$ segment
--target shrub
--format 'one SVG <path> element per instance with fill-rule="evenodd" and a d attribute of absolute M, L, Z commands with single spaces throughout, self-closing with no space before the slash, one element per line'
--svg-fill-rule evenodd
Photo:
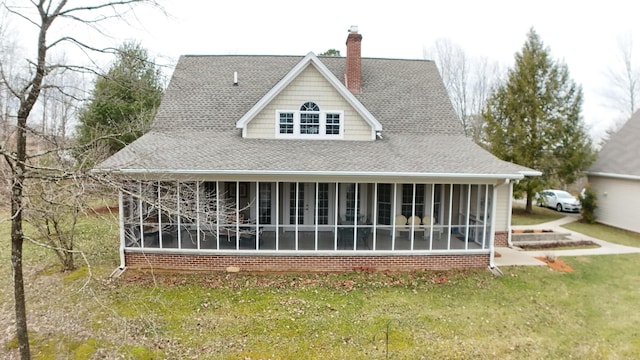
<path fill-rule="evenodd" d="M 591 224 L 595 223 L 596 219 L 595 212 L 596 207 L 597 209 L 597 201 L 595 193 L 588 185 L 580 195 L 582 221 Z"/>

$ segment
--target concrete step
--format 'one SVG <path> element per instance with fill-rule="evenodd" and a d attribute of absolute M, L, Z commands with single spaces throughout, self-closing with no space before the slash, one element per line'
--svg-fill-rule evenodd
<path fill-rule="evenodd" d="M 522 233 L 512 233 L 512 243 L 525 242 L 545 242 L 560 241 L 565 240 L 571 235 L 570 233 L 552 232 L 526 232 Z"/>

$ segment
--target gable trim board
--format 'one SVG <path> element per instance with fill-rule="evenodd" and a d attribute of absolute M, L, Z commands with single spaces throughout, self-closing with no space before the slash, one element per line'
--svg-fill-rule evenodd
<path fill-rule="evenodd" d="M 370 140 L 374 140 L 377 133 L 382 132 L 382 126 L 375 118 L 354 96 L 329 70 L 325 65 L 320 62 L 316 55 L 310 52 L 281 80 L 263 97 L 236 123 L 236 127 L 242 130 L 242 137 L 247 137 L 247 124 L 258 114 L 279 94 L 308 66 L 313 65 L 323 76 L 343 97 L 369 124 L 372 128 Z"/>

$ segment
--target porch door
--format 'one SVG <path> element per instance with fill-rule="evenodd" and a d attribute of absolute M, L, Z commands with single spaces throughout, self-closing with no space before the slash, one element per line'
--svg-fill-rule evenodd
<path fill-rule="evenodd" d="M 332 191 L 330 184 L 324 183 L 318 184 L 318 201 L 316 202 L 316 183 L 290 183 L 289 186 L 287 206 L 288 206 L 288 224 L 293 225 L 297 224 L 310 230 L 314 225 L 326 225 L 330 223 L 331 215 L 333 212 L 331 208 L 333 203 L 331 195 Z M 316 203 L 318 207 L 318 222 L 315 221 L 316 209 Z"/>

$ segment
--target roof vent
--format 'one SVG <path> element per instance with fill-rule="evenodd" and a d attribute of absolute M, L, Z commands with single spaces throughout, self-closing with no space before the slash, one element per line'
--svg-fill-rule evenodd
<path fill-rule="evenodd" d="M 234 72 L 233 81 L 233 85 L 236 86 L 238 85 L 238 74 L 237 72 L 238 71 Z"/>

